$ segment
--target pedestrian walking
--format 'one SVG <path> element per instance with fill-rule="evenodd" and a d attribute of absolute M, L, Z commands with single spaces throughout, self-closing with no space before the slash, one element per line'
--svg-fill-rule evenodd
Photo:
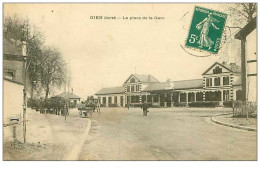
<path fill-rule="evenodd" d="M 142 106 L 143 112 L 143 116 L 147 116 L 147 114 L 149 111 L 148 112 L 148 107 L 149 107 L 147 102 L 144 102 Z"/>
<path fill-rule="evenodd" d="M 127 104 L 128 109 L 129 111 L 130 106 L 129 101 Z"/>

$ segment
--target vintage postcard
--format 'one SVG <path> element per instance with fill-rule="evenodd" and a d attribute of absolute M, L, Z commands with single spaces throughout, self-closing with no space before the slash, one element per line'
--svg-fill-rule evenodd
<path fill-rule="evenodd" d="M 119 161 L 148 161 L 168 160 L 175 161 L 202 161 L 257 160 L 257 15 L 257 3 L 77 3 L 3 3 L 3 10 L 3 156 L 3 160 L 8 161 L 48 160 Z"/>

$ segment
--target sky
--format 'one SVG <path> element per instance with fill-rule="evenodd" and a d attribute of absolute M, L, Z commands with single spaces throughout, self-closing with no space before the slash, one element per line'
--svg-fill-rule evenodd
<path fill-rule="evenodd" d="M 20 17 L 28 17 L 31 22 L 40 28 L 46 37 L 45 45 L 55 46 L 60 49 L 71 73 L 71 87 L 74 93 L 83 98 L 94 94 L 103 87 L 122 86 L 125 80 L 133 73 L 144 74 L 150 74 L 162 82 L 168 79 L 176 81 L 179 80 L 202 78 L 201 74 L 212 64 L 217 61 L 239 62 L 239 43 L 238 39 L 232 46 L 226 46 L 222 42 L 222 48 L 219 53 L 214 55 L 196 51 L 185 47 L 185 42 L 187 38 L 189 27 L 191 22 L 195 4 L 92 4 L 4 4 L 4 15 L 12 15 L 16 14 Z M 225 4 L 196 4 L 199 6 L 223 12 Z M 91 16 L 103 16 L 102 20 L 98 19 L 91 19 Z M 116 16 L 117 19 L 104 19 L 106 17 L 112 17 Z M 141 19 L 129 19 L 132 18 L 141 17 Z M 142 19 L 145 15 L 148 19 Z M 153 19 L 149 21 L 149 15 Z M 155 19 L 155 17 L 161 17 L 161 19 Z M 230 33 L 227 30 L 223 33 Z M 198 56 L 208 56 L 206 57 L 196 57 Z M 233 33 L 229 36 L 233 37 Z"/>

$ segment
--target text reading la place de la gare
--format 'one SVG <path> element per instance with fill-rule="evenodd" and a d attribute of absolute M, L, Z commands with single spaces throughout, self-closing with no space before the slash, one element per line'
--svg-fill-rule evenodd
<path fill-rule="evenodd" d="M 128 20 L 132 21 L 137 20 L 164 20 L 165 18 L 166 17 L 158 16 L 90 16 L 89 18 L 92 20 Z"/>

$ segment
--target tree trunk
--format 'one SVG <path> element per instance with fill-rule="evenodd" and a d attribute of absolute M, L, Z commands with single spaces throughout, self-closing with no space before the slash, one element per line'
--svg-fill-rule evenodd
<path fill-rule="evenodd" d="M 45 101 L 48 97 L 49 91 L 49 86 L 48 84 L 45 95 Z"/>
<path fill-rule="evenodd" d="M 34 83 L 32 81 L 31 86 L 31 99 L 33 99 L 34 86 Z"/>

